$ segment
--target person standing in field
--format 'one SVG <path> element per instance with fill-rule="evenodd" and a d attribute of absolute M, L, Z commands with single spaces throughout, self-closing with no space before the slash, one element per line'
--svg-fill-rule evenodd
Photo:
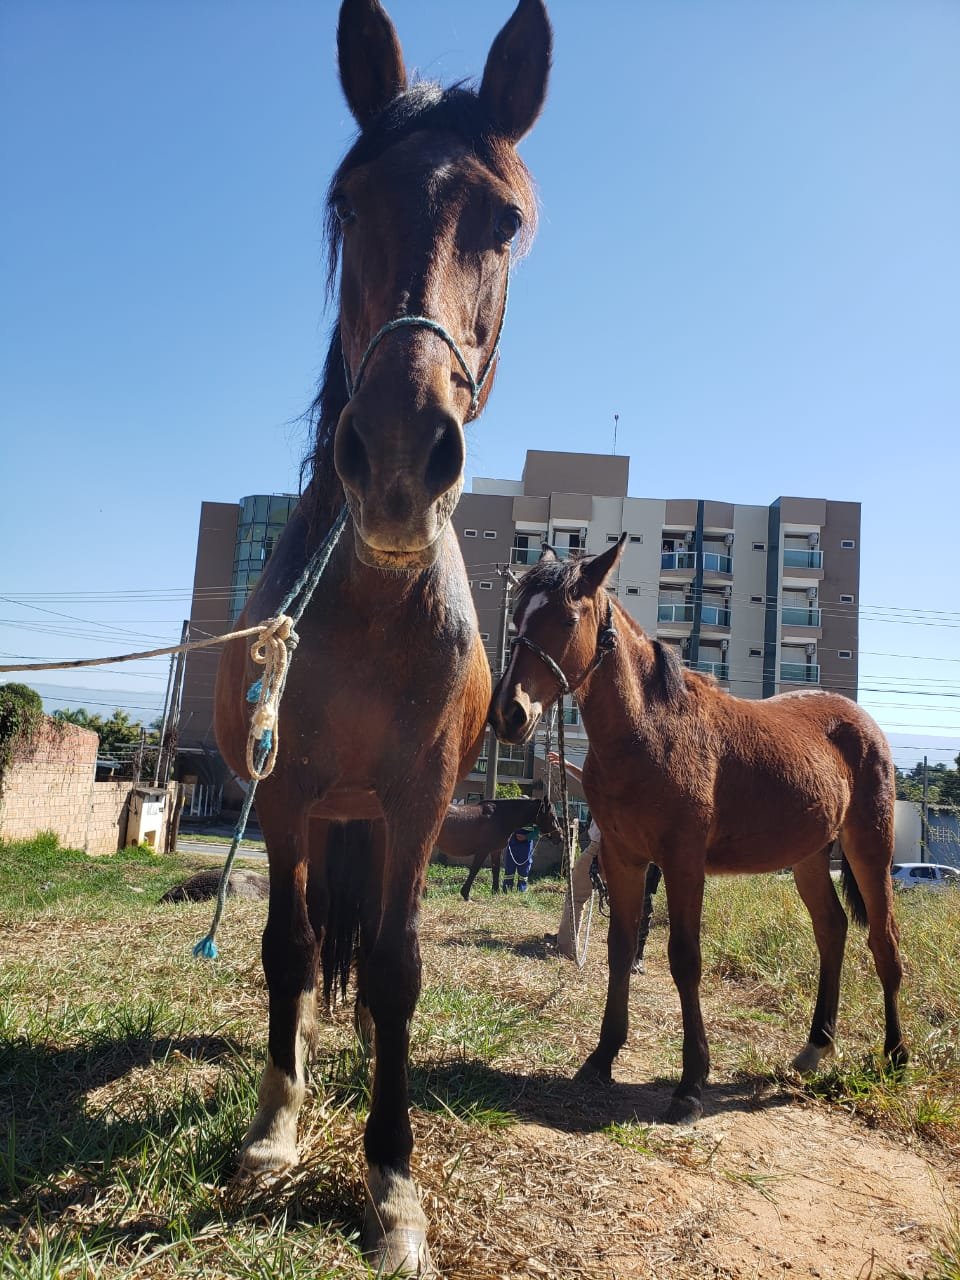
<path fill-rule="evenodd" d="M 503 876 L 503 892 L 512 891 L 514 884 L 514 877 L 516 877 L 518 892 L 523 893 L 527 891 L 539 830 L 535 826 L 520 828 L 512 833 L 504 850 L 502 862 Z"/>

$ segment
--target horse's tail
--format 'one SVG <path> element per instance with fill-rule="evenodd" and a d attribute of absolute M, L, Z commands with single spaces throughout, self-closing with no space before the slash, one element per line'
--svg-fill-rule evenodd
<path fill-rule="evenodd" d="M 346 996 L 350 973 L 358 945 L 360 925 L 366 887 L 369 883 L 372 844 L 370 823 L 365 820 L 331 824 L 325 853 L 327 902 L 321 952 L 324 998 L 328 1006 L 337 988 L 342 999 Z"/>
<path fill-rule="evenodd" d="M 841 876 L 843 895 L 852 918 L 860 927 L 866 927 L 868 923 L 868 918 L 865 904 L 859 887 L 846 857 L 841 847 Z"/>

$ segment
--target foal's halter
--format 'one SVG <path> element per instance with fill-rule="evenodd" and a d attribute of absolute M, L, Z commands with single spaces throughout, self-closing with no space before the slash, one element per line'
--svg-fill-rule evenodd
<path fill-rule="evenodd" d="M 523 645 L 532 651 L 545 664 L 560 686 L 562 695 L 571 695 L 579 689 L 598 667 L 606 655 L 616 644 L 616 634 L 613 618 L 612 605 L 608 596 L 606 616 L 598 631 L 595 653 L 587 669 L 576 685 L 571 686 L 565 674 L 557 662 L 541 647 L 524 635 L 517 635 L 514 640 L 514 645 Z"/>
<path fill-rule="evenodd" d="M 358 390 L 373 351 L 387 335 L 403 328 L 424 328 L 441 338 L 450 349 L 462 369 L 471 392 L 471 401 L 468 413 L 468 420 L 475 416 L 482 391 L 497 357 L 507 309 L 510 263 L 508 258 L 502 305 L 493 346 L 477 377 L 472 372 L 459 345 L 443 325 L 430 317 L 419 315 L 401 316 L 385 323 L 371 338 L 358 364 L 356 375 L 352 377 L 344 354 L 344 369 L 348 394 L 351 399 Z"/>

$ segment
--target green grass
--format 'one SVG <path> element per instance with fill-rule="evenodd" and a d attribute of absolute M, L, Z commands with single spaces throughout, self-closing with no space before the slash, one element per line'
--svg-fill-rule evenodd
<path fill-rule="evenodd" d="M 322 1024 L 301 1129 L 302 1168 L 269 1191 L 255 1193 L 234 1183 L 238 1146 L 253 1111 L 266 1034 L 266 993 L 258 954 L 265 904 L 231 900 L 220 934 L 221 956 L 214 965 L 195 962 L 189 948 L 208 926 L 211 904 L 161 906 L 160 893 L 193 870 L 189 861 L 133 850 L 96 860 L 41 839 L 0 848 L 0 1280 L 118 1280 L 122 1277 L 307 1280 L 368 1275 L 356 1251 L 363 1195 L 362 1132 L 370 1101 L 369 1065 L 354 1038 L 349 1007 Z M 605 1133 L 616 1159 L 664 1160 L 705 1177 L 744 1181 L 750 1174 L 723 1172 L 698 1141 L 619 1114 L 612 1124 L 605 1097 L 573 1098 L 565 1083 L 596 1041 L 603 998 L 603 921 L 595 919 L 591 961 L 584 973 L 543 953 L 542 934 L 557 927 L 563 889 L 554 877 L 535 879 L 528 894 L 493 898 L 482 876 L 470 905 L 458 897 L 465 869 L 432 867 L 423 911 L 424 987 L 413 1029 L 410 1080 L 418 1171 L 441 1259 L 459 1260 L 466 1206 L 480 1203 L 478 1185 L 495 1196 L 499 1152 L 509 1149 L 517 1122 L 581 1126 Z M 887 1076 L 875 1060 L 881 1030 L 879 989 L 862 937 L 851 929 L 841 1016 L 841 1054 L 804 1090 L 807 1097 L 958 1150 L 958 1037 L 960 926 L 954 901 L 899 898 L 907 969 L 903 1007 L 914 1060 L 903 1078 Z M 782 1081 L 784 1064 L 805 1038 L 816 968 L 809 924 L 789 882 L 756 878 L 712 883 L 707 893 L 704 946 L 707 1022 L 719 1069 Z M 648 1080 L 679 1070 L 678 1025 L 669 1014 L 657 1031 L 647 1028 L 639 996 L 632 1011 Z M 946 1240 L 929 1280 L 958 1280 L 956 1240 Z M 661 898 L 648 954 L 655 974 L 664 932 Z M 490 1274 L 510 1271 L 510 1254 L 490 1255 Z M 562 1178 L 577 1200 L 577 1178 Z M 753 1189 L 771 1191 L 758 1174 Z"/>
<path fill-rule="evenodd" d="M 911 1061 L 904 1074 L 890 1073 L 878 1055 L 883 1039 L 882 997 L 865 933 L 852 923 L 848 933 L 838 1023 L 838 1057 L 825 1060 L 822 1071 L 801 1087 L 811 1096 L 831 1101 L 875 1123 L 883 1122 L 945 1143 L 960 1152 L 960 921 L 960 893 L 927 893 L 917 890 L 895 896 L 905 970 L 900 1009 Z M 783 1036 L 777 1037 L 766 1052 L 760 1026 L 743 1046 L 743 1073 L 781 1077 L 789 1057 L 802 1045 L 810 1022 L 819 966 L 809 918 L 789 878 L 764 876 L 708 882 L 704 911 L 703 942 L 705 976 L 739 1003 L 752 1003 L 759 1019 L 790 1028 L 793 1044 L 785 1056 Z M 736 999 L 738 989 L 750 998 Z M 743 1025 L 738 1035 L 750 1035 Z"/>

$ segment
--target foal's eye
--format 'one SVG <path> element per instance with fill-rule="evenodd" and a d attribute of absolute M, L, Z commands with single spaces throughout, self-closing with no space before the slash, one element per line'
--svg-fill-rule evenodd
<path fill-rule="evenodd" d="M 347 225 L 355 220 L 356 216 L 355 212 L 348 198 L 342 193 L 337 192 L 331 197 L 331 204 L 335 215 L 342 227 Z"/>
<path fill-rule="evenodd" d="M 580 613 L 574 613 L 566 617 L 564 621 L 566 626 L 571 629 L 576 627 L 579 623 L 580 619 Z"/>
<path fill-rule="evenodd" d="M 496 237 L 502 245 L 509 244 L 519 232 L 523 224 L 522 214 L 518 208 L 512 206 L 505 209 L 498 218 L 495 229 Z"/>

